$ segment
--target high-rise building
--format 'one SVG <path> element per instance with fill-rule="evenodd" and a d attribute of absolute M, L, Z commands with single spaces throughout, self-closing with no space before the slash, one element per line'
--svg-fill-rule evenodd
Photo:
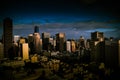
<path fill-rule="evenodd" d="M 13 43 L 13 44 L 12 48 L 13 50 L 12 54 L 13 52 L 12 57 L 15 58 L 13 57 L 18 57 L 19 52 L 19 48 L 18 43 Z"/>
<path fill-rule="evenodd" d="M 35 26 L 34 31 L 34 33 L 39 33 L 39 27 L 37 26 Z"/>
<path fill-rule="evenodd" d="M 86 45 L 86 49 L 90 49 L 90 41 L 92 40 L 88 39 L 87 38 Z"/>
<path fill-rule="evenodd" d="M 103 41 L 104 39 L 104 37 L 103 32 L 99 32 L 97 31 L 92 33 L 91 34 L 91 40 L 96 41 Z"/>
<path fill-rule="evenodd" d="M 4 53 L 3 55 L 4 51 L 3 53 L 4 49 L 4 45 L 0 42 L 0 60 L 4 58 Z"/>
<path fill-rule="evenodd" d="M 28 37 L 28 43 L 34 42 L 33 41 L 33 34 L 29 34 Z"/>
<path fill-rule="evenodd" d="M 50 33 L 45 32 L 43 33 L 42 34 L 42 40 L 43 46 L 43 50 L 49 50 L 50 42 Z"/>
<path fill-rule="evenodd" d="M 49 39 L 50 43 L 50 48 L 51 50 L 55 50 L 55 41 L 53 37 L 52 37 Z"/>
<path fill-rule="evenodd" d="M 104 42 L 98 41 L 92 41 L 90 42 L 91 54 L 91 61 L 98 62 L 104 62 L 105 60 L 105 45 L 104 47 L 105 43 Z"/>
<path fill-rule="evenodd" d="M 71 40 L 71 52 L 75 52 L 76 51 L 76 47 L 75 42 L 74 40 Z"/>
<path fill-rule="evenodd" d="M 33 54 L 39 54 L 41 52 L 42 48 L 42 47 L 40 39 L 40 34 L 38 33 L 34 33 L 33 36 L 33 40 L 34 52 Z"/>
<path fill-rule="evenodd" d="M 120 68 L 120 39 L 118 42 L 118 62 Z"/>
<path fill-rule="evenodd" d="M 60 33 L 56 34 L 56 50 L 61 52 L 65 50 L 65 33 Z"/>
<path fill-rule="evenodd" d="M 24 61 L 25 60 L 29 59 L 29 50 L 28 43 L 25 43 L 21 44 L 21 46 L 22 50 L 21 48 L 22 52 L 21 50 L 22 53 L 22 57 Z"/>
<path fill-rule="evenodd" d="M 19 43 L 20 44 L 26 43 L 25 39 L 24 38 L 20 38 Z"/>
<path fill-rule="evenodd" d="M 26 43 L 24 38 L 22 37 L 20 38 L 18 43 L 20 43 L 18 45 L 19 49 L 18 53 L 18 57 L 22 57 L 22 44 Z"/>
<path fill-rule="evenodd" d="M 79 47 L 80 55 L 83 56 L 85 52 L 86 45 L 86 41 L 83 36 L 80 36 L 79 43 Z"/>
<path fill-rule="evenodd" d="M 110 40 L 106 40 L 105 43 L 105 63 L 106 67 L 115 68 L 119 66 L 119 41 L 115 40 L 111 41 Z"/>
<path fill-rule="evenodd" d="M 14 35 L 14 43 L 17 43 L 19 41 L 20 37 L 19 35 Z"/>
<path fill-rule="evenodd" d="M 66 41 L 66 51 L 71 52 L 71 42 L 70 41 Z"/>
<path fill-rule="evenodd" d="M 33 54 L 34 53 L 34 49 L 33 40 L 33 34 L 29 34 L 28 37 L 28 43 L 30 50 L 30 52 L 28 53 Z"/>
<path fill-rule="evenodd" d="M 13 38 L 12 40 L 13 34 L 13 26 L 12 19 L 9 18 L 5 18 L 3 22 L 4 33 L 2 34 L 4 34 L 3 38 L 4 46 L 4 51 L 5 57 L 9 58 L 10 53 L 9 52 L 9 51 L 12 46 Z"/>
<path fill-rule="evenodd" d="M 80 41 L 79 45 L 80 43 L 80 47 L 84 47 L 85 48 L 86 47 L 86 43 L 84 42 L 86 42 L 83 36 L 80 36 L 79 43 Z"/>
<path fill-rule="evenodd" d="M 41 49 L 41 51 L 43 46 L 41 45 L 43 45 L 42 40 L 43 39 L 40 39 Z"/>

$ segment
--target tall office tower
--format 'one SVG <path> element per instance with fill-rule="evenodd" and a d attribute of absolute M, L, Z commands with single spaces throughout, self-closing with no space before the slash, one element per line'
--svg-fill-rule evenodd
<path fill-rule="evenodd" d="M 10 53 L 9 52 L 9 51 L 12 46 L 12 42 L 13 42 L 12 38 L 13 32 L 12 33 L 13 27 L 12 19 L 8 18 L 5 18 L 3 22 L 4 32 L 3 42 L 4 44 L 4 53 L 6 58 L 9 58 Z"/>
<path fill-rule="evenodd" d="M 119 41 L 116 40 L 112 41 L 106 40 L 105 43 L 105 63 L 106 67 L 113 68 L 115 68 L 119 66 L 119 55 L 120 57 L 119 52 L 119 48 L 120 50 L 119 46 L 119 44 L 120 46 Z"/>
<path fill-rule="evenodd" d="M 50 46 L 50 50 L 54 51 L 53 50 L 55 49 L 54 44 L 54 38 L 52 37 L 49 38 Z"/>
<path fill-rule="evenodd" d="M 23 38 L 21 37 L 19 41 L 19 45 L 20 44 L 26 43 L 25 38 Z"/>
<path fill-rule="evenodd" d="M 49 50 L 50 40 L 50 33 L 45 32 L 43 33 L 42 34 L 42 40 L 43 46 L 43 50 Z"/>
<path fill-rule="evenodd" d="M 61 52 L 65 50 L 65 33 L 60 33 L 56 34 L 56 50 Z"/>
<path fill-rule="evenodd" d="M 105 60 L 104 61 L 105 57 L 105 45 L 104 47 L 105 43 L 104 42 L 98 41 L 92 41 L 90 42 L 91 54 L 91 61 L 98 62 L 104 62 Z"/>
<path fill-rule="evenodd" d="M 75 42 L 74 40 L 71 40 L 71 52 L 75 52 L 76 51 L 76 47 Z"/>
<path fill-rule="evenodd" d="M 91 40 L 96 41 L 103 41 L 104 39 L 104 37 L 103 32 L 99 32 L 97 31 L 92 33 L 91 34 Z"/>
<path fill-rule="evenodd" d="M 33 34 L 29 34 L 28 37 L 28 43 L 30 50 L 30 54 L 33 54 L 34 53 L 34 49 L 33 40 Z"/>
<path fill-rule="evenodd" d="M 21 45 L 25 43 L 26 43 L 24 38 L 22 36 L 19 40 L 18 45 L 19 48 L 18 57 L 22 57 L 22 49 L 21 51 L 22 47 Z"/>
<path fill-rule="evenodd" d="M 42 48 L 42 47 L 40 39 L 40 34 L 38 33 L 34 33 L 33 36 L 33 40 L 34 52 L 33 54 L 39 54 L 41 52 Z"/>
<path fill-rule="evenodd" d="M 88 39 L 87 38 L 86 44 L 86 48 L 87 50 L 90 49 L 90 41 L 92 40 Z"/>
<path fill-rule="evenodd" d="M 4 58 L 4 51 L 3 53 L 4 49 L 4 45 L 0 42 L 0 60 Z"/>
<path fill-rule="evenodd" d="M 18 43 L 13 43 L 12 49 L 13 47 L 13 53 L 12 57 L 15 58 L 13 57 L 18 57 L 19 50 L 19 46 Z"/>
<path fill-rule="evenodd" d="M 56 50 L 56 39 L 54 37 L 53 46 L 55 52 Z"/>
<path fill-rule="evenodd" d="M 29 34 L 28 37 L 28 43 L 34 42 L 33 41 L 33 34 Z"/>
<path fill-rule="evenodd" d="M 42 51 L 42 44 L 43 46 L 42 40 L 43 39 L 40 39 L 41 49 Z"/>
<path fill-rule="evenodd" d="M 120 68 L 120 39 L 118 42 L 118 52 L 119 50 L 118 55 L 118 63 Z"/>
<path fill-rule="evenodd" d="M 85 48 L 86 46 L 86 42 L 83 36 L 80 36 L 79 42 L 81 42 L 79 44 L 81 45 L 79 46 Z"/>
<path fill-rule="evenodd" d="M 22 55 L 22 59 L 25 60 L 29 59 L 29 50 L 28 43 L 24 43 L 22 44 L 21 45 L 21 49 Z"/>
<path fill-rule="evenodd" d="M 54 40 L 51 36 L 49 39 L 50 44 L 53 45 L 54 44 Z"/>
<path fill-rule="evenodd" d="M 39 33 L 39 28 L 40 27 L 36 26 L 34 28 L 34 33 Z"/>
<path fill-rule="evenodd" d="M 86 42 L 83 36 L 80 36 L 79 43 L 80 55 L 84 55 L 86 46 Z"/>
<path fill-rule="evenodd" d="M 66 41 L 66 51 L 71 52 L 71 42 L 70 41 Z"/>
<path fill-rule="evenodd" d="M 17 43 L 19 41 L 20 37 L 19 35 L 15 35 L 14 38 L 14 43 Z"/>

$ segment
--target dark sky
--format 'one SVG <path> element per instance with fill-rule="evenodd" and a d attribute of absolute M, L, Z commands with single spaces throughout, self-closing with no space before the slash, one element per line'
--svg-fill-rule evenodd
<path fill-rule="evenodd" d="M 120 26 L 120 15 L 119 11 L 120 9 L 118 0 L 2 0 L 0 2 L 0 32 L 2 35 L 2 20 L 6 17 L 10 17 L 13 19 L 14 33 L 16 35 L 26 36 L 29 34 L 34 32 L 33 29 L 35 25 L 41 26 L 40 27 L 40 33 L 45 32 L 49 32 L 53 35 L 59 32 L 65 32 L 67 37 L 70 38 L 79 38 L 81 35 L 87 37 L 85 38 L 90 38 L 90 33 L 96 31 L 100 31 L 105 33 L 105 36 L 109 37 L 111 36 L 116 37 L 120 37 L 118 34 L 120 34 L 120 30 L 119 32 Z"/>

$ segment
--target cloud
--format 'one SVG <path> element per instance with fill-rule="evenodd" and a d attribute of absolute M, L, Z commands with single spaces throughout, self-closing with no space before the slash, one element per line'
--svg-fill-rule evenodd
<path fill-rule="evenodd" d="M 117 30 L 113 28 L 109 29 L 111 28 L 97 28 L 99 29 L 89 30 L 85 31 L 88 32 L 94 32 L 94 31 L 107 32 L 115 31 Z"/>
<path fill-rule="evenodd" d="M 114 23 L 101 22 L 91 21 L 85 21 L 81 22 L 75 22 L 65 23 L 59 22 L 53 23 L 37 24 L 18 24 L 14 25 L 14 33 L 18 35 L 19 34 L 21 34 L 25 36 L 26 34 L 26 36 L 31 33 L 34 33 L 34 26 L 39 26 L 39 29 L 40 33 L 44 32 L 48 32 L 52 34 L 50 35 L 55 35 L 56 33 L 63 32 L 66 34 L 67 38 L 79 38 L 81 36 L 85 36 L 86 38 L 90 38 L 91 32 L 97 31 L 104 32 L 105 35 L 109 37 L 112 36 L 119 37 L 118 34 L 120 34 L 120 27 Z"/>

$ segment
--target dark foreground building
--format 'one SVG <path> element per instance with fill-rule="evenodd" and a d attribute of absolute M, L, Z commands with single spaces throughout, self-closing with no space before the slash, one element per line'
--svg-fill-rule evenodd
<path fill-rule="evenodd" d="M 4 53 L 6 58 L 8 58 L 9 57 L 11 53 L 10 54 L 11 51 L 10 50 L 12 46 L 12 34 L 13 26 L 12 19 L 8 18 L 5 18 L 3 21 L 4 34 L 3 32 L 4 35 L 3 39 L 4 45 Z"/>

